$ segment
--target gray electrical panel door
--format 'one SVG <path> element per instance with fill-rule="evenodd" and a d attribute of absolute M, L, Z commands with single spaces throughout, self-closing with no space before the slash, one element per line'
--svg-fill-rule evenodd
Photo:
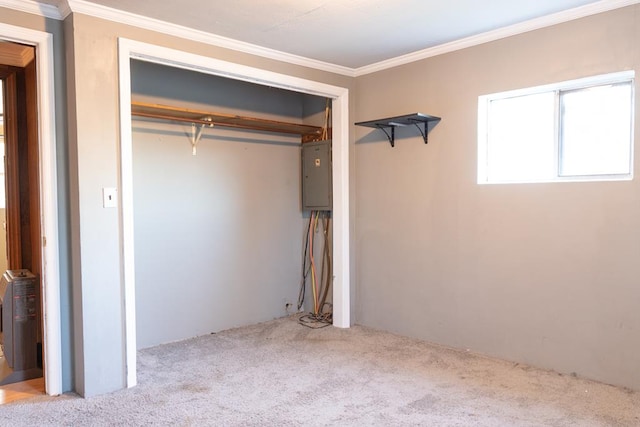
<path fill-rule="evenodd" d="M 302 210 L 313 210 L 328 211 L 332 210 L 332 179 L 331 156 L 331 140 L 305 143 L 302 146 Z"/>

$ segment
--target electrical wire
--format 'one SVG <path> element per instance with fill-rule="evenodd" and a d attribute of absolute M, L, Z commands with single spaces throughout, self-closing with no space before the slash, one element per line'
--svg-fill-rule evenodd
<path fill-rule="evenodd" d="M 322 133 L 321 137 L 323 141 L 324 140 L 328 139 L 328 133 L 329 119 L 331 110 L 330 99 L 326 97 L 325 114 L 324 121 L 324 125 L 322 129 Z"/>
<path fill-rule="evenodd" d="M 308 231 L 308 240 L 311 245 L 304 245 L 309 247 L 310 271 L 312 290 L 314 297 L 314 307 L 312 312 L 300 316 L 298 320 L 301 325 L 311 328 L 316 329 L 328 326 L 332 324 L 332 320 L 333 308 L 332 304 L 326 301 L 331 286 L 332 278 L 330 228 L 330 211 L 324 211 L 320 222 L 320 212 L 314 211 L 311 215 Z M 314 234 L 318 233 L 318 226 L 322 226 L 322 232 L 324 237 L 322 259 L 322 269 L 320 281 L 318 281 L 315 258 L 313 254 Z"/>
<path fill-rule="evenodd" d="M 316 302 L 315 311 L 314 309 L 314 314 L 319 315 L 320 313 L 321 305 L 319 299 L 321 291 L 322 282 L 319 278 L 315 261 L 315 257 L 311 257 L 312 265 L 312 269 L 313 279 L 315 279 L 315 284 L 314 291 L 315 293 L 314 298 Z M 319 220 L 320 212 L 316 211 L 314 222 L 314 231 L 313 229 L 314 234 L 318 234 L 318 225 L 320 224 Z"/>
<path fill-rule="evenodd" d="M 313 237 L 315 233 L 315 229 L 317 226 L 317 212 L 314 216 L 314 211 L 312 211 L 312 220 L 310 224 L 310 229 L 309 250 L 309 254 L 311 265 L 311 274 L 312 292 L 314 300 L 314 309 L 313 313 L 317 315 L 319 311 L 318 300 L 318 295 L 316 285 L 316 270 L 314 258 L 313 253 Z"/>
<path fill-rule="evenodd" d="M 326 327 L 332 325 L 332 310 L 326 313 L 321 313 L 317 315 L 310 313 L 301 315 L 298 320 L 301 325 L 314 329 L 318 329 Z M 331 306 L 330 302 L 325 304 Z"/>
<path fill-rule="evenodd" d="M 303 247 L 304 245 L 304 252 L 302 266 L 302 273 L 297 307 L 298 311 L 302 308 L 304 302 L 306 290 L 306 283 L 308 275 L 310 271 L 310 265 L 307 265 L 310 234 L 310 224 L 307 228 L 305 241 Z M 309 221 L 312 222 L 312 217 L 310 217 Z"/>
<path fill-rule="evenodd" d="M 321 223 L 324 237 L 321 263 L 320 280 L 318 278 L 313 249 L 314 243 L 314 236 L 317 232 L 320 215 L 320 211 L 311 211 L 304 245 L 305 249 L 302 266 L 302 274 L 298 302 L 298 310 L 300 310 L 304 303 L 306 283 L 310 275 L 312 293 L 314 301 L 313 312 L 301 315 L 298 320 L 300 324 L 313 329 L 322 328 L 332 324 L 333 307 L 331 303 L 326 302 L 333 279 L 331 256 L 330 225 L 330 211 L 324 211 Z M 322 129 L 321 140 L 329 139 L 328 132 L 331 110 L 331 100 L 326 98 L 324 125 Z"/>
<path fill-rule="evenodd" d="M 326 212 L 323 221 L 324 244 L 323 245 L 322 272 L 322 276 L 321 280 L 322 284 L 322 292 L 320 300 L 320 307 L 324 307 L 332 281 L 331 249 L 331 245 L 329 236 L 330 216 L 330 212 Z"/>

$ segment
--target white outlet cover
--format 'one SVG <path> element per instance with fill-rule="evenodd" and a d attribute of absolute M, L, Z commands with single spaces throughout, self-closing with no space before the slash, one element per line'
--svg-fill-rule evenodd
<path fill-rule="evenodd" d="M 117 189 L 112 187 L 107 187 L 109 188 L 103 188 L 103 207 L 106 208 L 113 208 L 117 207 Z"/>

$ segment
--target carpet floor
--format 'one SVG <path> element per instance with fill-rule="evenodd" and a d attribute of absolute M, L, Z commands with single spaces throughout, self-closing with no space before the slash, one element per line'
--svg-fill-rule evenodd
<path fill-rule="evenodd" d="M 359 326 L 348 329 L 326 328 L 315 330 L 299 325 L 294 317 L 290 317 L 142 350 L 138 356 L 138 387 L 86 399 L 70 394 L 54 397 L 44 396 L 0 406 L 0 426 L 132 426 L 155 425 L 190 426 L 543 426 L 640 426 L 640 393 L 574 377 L 459 351 Z"/>

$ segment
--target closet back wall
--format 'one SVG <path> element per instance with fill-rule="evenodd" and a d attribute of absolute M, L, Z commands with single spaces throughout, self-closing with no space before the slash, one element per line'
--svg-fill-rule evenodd
<path fill-rule="evenodd" d="M 190 125 L 136 118 L 133 123 L 134 205 L 137 344 L 139 349 L 286 315 L 285 303 L 296 302 L 302 253 L 303 218 L 300 209 L 300 137 L 217 127 L 205 129 L 194 157 L 189 143 Z M 301 123 L 305 95 L 139 61 L 132 61 L 132 100 Z"/>

